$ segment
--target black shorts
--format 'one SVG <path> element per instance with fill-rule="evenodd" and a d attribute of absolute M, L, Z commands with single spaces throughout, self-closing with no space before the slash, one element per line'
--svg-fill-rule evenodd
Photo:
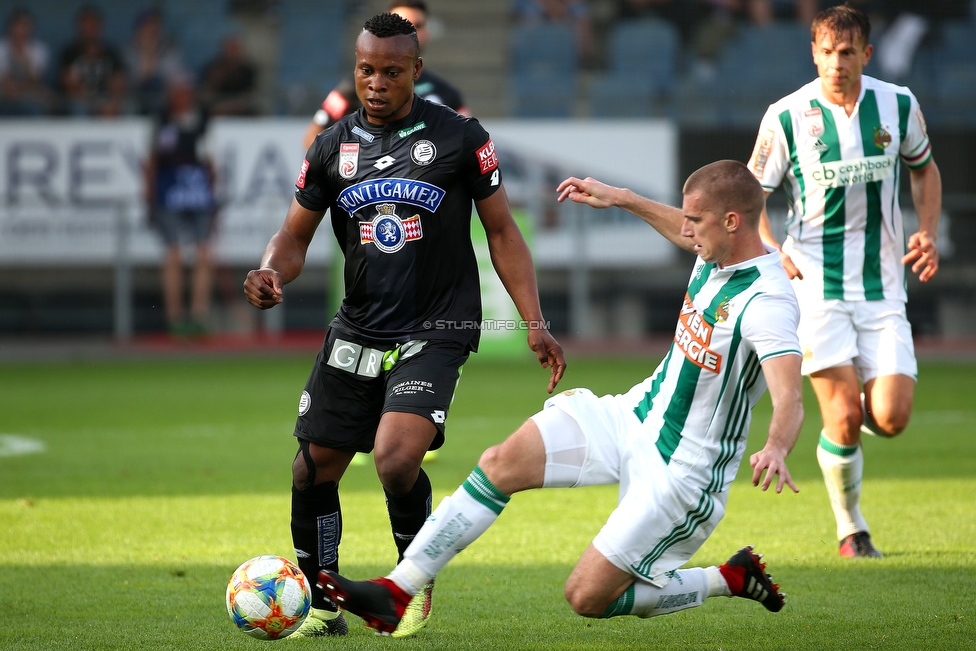
<path fill-rule="evenodd" d="M 376 431 L 382 414 L 390 411 L 417 414 L 428 419 L 436 426 L 437 433 L 429 449 L 442 447 L 444 440 L 444 427 L 463 364 L 470 354 L 464 344 L 446 340 L 411 341 L 401 345 L 378 344 L 332 329 L 328 332 L 325 343 L 318 355 L 301 397 L 294 436 L 333 449 L 361 452 L 373 450 Z"/>

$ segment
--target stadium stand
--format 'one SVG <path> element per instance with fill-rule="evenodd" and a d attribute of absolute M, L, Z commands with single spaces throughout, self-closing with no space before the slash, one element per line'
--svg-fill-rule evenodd
<path fill-rule="evenodd" d="M 680 51 L 680 36 L 676 27 L 670 23 L 657 19 L 621 21 L 612 27 L 609 39 L 609 63 L 607 72 L 597 76 L 590 85 L 589 112 L 590 117 L 643 117 L 661 113 L 655 105 L 672 93 L 677 85 L 677 68 Z"/>
<path fill-rule="evenodd" d="M 943 26 L 940 42 L 936 47 L 932 56 L 934 75 L 935 114 L 929 117 L 930 121 L 934 119 L 938 124 L 955 126 L 976 125 L 976 22 L 950 22 Z"/>
<path fill-rule="evenodd" d="M 340 79 L 345 56 L 339 49 L 344 41 L 345 15 L 342 3 L 337 2 L 323 3 L 317 0 L 281 0 L 279 8 L 280 33 L 277 64 L 278 112 L 292 114 L 311 114 L 322 99 Z"/>
<path fill-rule="evenodd" d="M 512 30 L 512 83 L 513 105 L 512 114 L 517 117 L 566 117 L 573 115 L 578 83 L 576 36 L 571 28 L 562 24 L 543 23 L 532 25 L 519 25 Z"/>
<path fill-rule="evenodd" d="M 235 26 L 227 19 L 226 0 L 167 0 L 163 6 L 164 16 L 168 25 L 174 31 L 182 51 L 184 63 L 191 72 L 199 78 L 204 65 L 216 55 L 224 38 L 235 30 Z"/>
<path fill-rule="evenodd" d="M 675 119 L 682 121 L 719 123 L 735 126 L 754 126 L 758 123 L 769 104 L 816 77 L 816 70 L 811 59 L 809 28 L 794 22 L 776 22 L 765 26 L 743 25 L 722 49 L 713 78 L 686 77 L 678 100 L 673 107 Z"/>
<path fill-rule="evenodd" d="M 151 0 L 102 0 L 96 3 L 89 0 L 33 0 L 24 4 L 35 18 L 35 32 L 38 37 L 49 44 L 55 54 L 74 37 L 75 29 L 75 19 L 78 12 L 84 6 L 94 6 L 102 12 L 104 23 L 104 36 L 107 41 L 121 49 L 130 37 L 136 17 L 149 8 L 162 8 L 166 17 L 170 18 L 169 5 L 174 4 L 173 0 L 165 3 L 155 2 Z M 197 0 L 193 3 L 202 7 L 211 4 L 224 5 L 218 0 Z"/>
<path fill-rule="evenodd" d="M 450 47 L 442 43 L 436 57 L 438 70 L 447 70 L 453 79 L 468 80 L 466 94 L 478 97 L 479 82 L 491 87 L 488 98 L 471 103 L 485 117 L 506 115 L 514 117 L 670 117 L 682 124 L 752 128 L 767 105 L 816 75 L 810 58 L 808 26 L 792 20 L 776 20 L 762 27 L 741 19 L 711 67 L 697 65 L 692 43 L 682 43 L 676 24 L 660 18 L 611 19 L 601 25 L 604 70 L 580 69 L 578 39 L 569 24 L 506 24 L 509 35 L 508 60 L 501 56 L 487 59 L 466 45 L 486 20 L 504 21 L 511 3 L 505 0 L 483 0 L 481 10 L 444 3 L 445 23 L 453 29 Z M 248 45 L 269 43 L 251 53 L 261 63 L 261 91 L 267 99 L 262 109 L 280 114 L 305 115 L 340 77 L 348 62 L 350 37 L 366 9 L 364 0 L 274 0 L 266 3 L 264 33 L 247 39 Z M 166 30 L 178 44 L 184 65 L 199 80 L 202 67 L 214 57 L 226 35 L 252 29 L 237 15 L 233 0 L 32 0 L 23 3 L 35 18 L 35 36 L 50 47 L 49 85 L 56 87 L 57 54 L 72 37 L 78 9 L 91 4 L 103 11 L 106 41 L 121 50 L 129 42 L 136 17 L 151 7 L 161 10 Z M 930 123 L 970 127 L 976 120 L 976 22 L 951 17 L 937 21 L 917 51 L 908 78 L 892 80 L 909 86 L 920 99 Z M 881 77 L 876 62 L 866 72 Z M 885 32 L 879 23 L 875 41 Z"/>

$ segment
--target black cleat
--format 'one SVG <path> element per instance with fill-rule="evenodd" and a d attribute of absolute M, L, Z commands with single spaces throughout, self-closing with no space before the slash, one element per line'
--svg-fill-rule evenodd
<path fill-rule="evenodd" d="M 329 570 L 322 570 L 319 574 L 318 586 L 334 602 L 344 609 L 362 618 L 368 627 L 372 628 L 382 635 L 388 635 L 396 629 L 412 597 L 387 578 L 380 578 L 367 581 L 351 581 Z"/>
<path fill-rule="evenodd" d="M 785 595 L 779 592 L 779 586 L 771 581 L 771 577 L 765 572 L 765 564 L 761 560 L 761 555 L 755 554 L 751 545 L 739 550 L 723 565 L 719 569 L 728 584 L 733 596 L 746 598 L 760 602 L 766 609 L 772 612 L 778 612 L 783 608 Z"/>
<path fill-rule="evenodd" d="M 857 532 L 846 537 L 840 542 L 839 549 L 839 554 L 844 557 L 851 558 L 856 558 L 860 557 L 869 558 L 880 558 L 884 555 L 874 547 L 868 532 Z"/>

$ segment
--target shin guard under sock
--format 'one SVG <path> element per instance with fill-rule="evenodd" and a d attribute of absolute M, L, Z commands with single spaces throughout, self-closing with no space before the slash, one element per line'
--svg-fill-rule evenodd
<path fill-rule="evenodd" d="M 301 491 L 292 486 L 292 505 L 291 528 L 294 547 L 299 567 L 308 579 L 312 589 L 312 607 L 322 609 L 335 610 L 335 606 L 316 586 L 319 571 L 323 569 L 338 571 L 338 547 L 340 543 L 342 524 L 337 482 L 325 482 Z"/>
<path fill-rule="evenodd" d="M 384 490 L 393 536 L 398 552 L 398 562 L 402 560 L 405 552 L 431 512 L 432 500 L 432 489 L 429 478 L 421 468 L 417 480 L 413 488 L 404 494 L 394 496 Z"/>

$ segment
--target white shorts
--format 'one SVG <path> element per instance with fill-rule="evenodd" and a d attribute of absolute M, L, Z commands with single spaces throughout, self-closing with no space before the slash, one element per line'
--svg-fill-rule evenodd
<path fill-rule="evenodd" d="M 542 436 L 546 451 L 545 487 L 570 487 L 619 483 L 618 505 L 593 541 L 594 547 L 616 567 L 662 588 L 670 579 L 669 572 L 685 564 L 698 550 L 724 516 L 727 494 L 708 494 L 671 473 L 652 440 L 632 410 L 625 407 L 618 396 L 597 397 L 587 389 L 573 389 L 546 400 L 545 409 L 532 417 Z"/>
<path fill-rule="evenodd" d="M 813 299 L 799 301 L 801 315 L 798 334 L 803 354 L 801 372 L 806 375 L 829 368 L 853 364 L 861 382 L 866 382 L 878 376 L 899 374 L 917 378 L 917 367 L 910 323 L 906 318 L 905 303 L 899 300 L 853 301 Z"/>

